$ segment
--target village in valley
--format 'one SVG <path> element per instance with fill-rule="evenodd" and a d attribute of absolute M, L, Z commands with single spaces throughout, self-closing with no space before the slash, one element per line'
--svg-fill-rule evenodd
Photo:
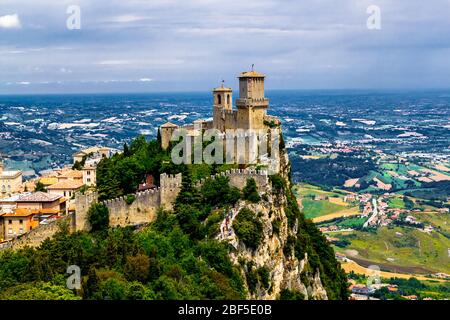
<path fill-rule="evenodd" d="M 414 153 L 398 155 L 392 155 L 377 149 L 363 148 L 356 144 L 328 143 L 302 147 L 308 152 L 298 155 L 305 166 L 298 173 L 307 175 L 299 179 L 308 181 L 297 184 L 294 188 L 299 204 L 307 218 L 311 218 L 334 248 L 338 259 L 350 277 L 352 295 L 353 299 L 374 299 L 381 298 L 379 292 L 384 292 L 383 297 L 387 296 L 413 300 L 422 299 L 433 299 L 432 295 L 405 294 L 398 286 L 407 284 L 393 279 L 407 279 L 413 275 L 422 282 L 441 283 L 450 280 L 449 260 L 450 256 L 450 237 L 448 183 L 450 179 L 450 165 L 447 157 Z M 313 167 L 314 163 L 343 174 L 340 181 L 330 179 L 328 183 L 321 174 L 316 177 L 308 169 Z M 367 280 L 373 274 L 369 267 L 376 265 L 381 282 L 367 284 Z M 328 167 L 329 163 L 339 163 L 339 158 L 346 162 L 345 167 Z M 354 173 L 349 175 L 344 171 L 353 166 Z M 367 277 L 359 277 L 355 274 L 365 274 Z M 359 157 L 358 163 L 353 161 Z"/>

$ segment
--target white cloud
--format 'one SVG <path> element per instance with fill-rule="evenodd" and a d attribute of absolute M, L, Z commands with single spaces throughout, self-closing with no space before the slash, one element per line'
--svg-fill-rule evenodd
<path fill-rule="evenodd" d="M 31 83 L 27 81 L 21 81 L 23 82 L 19 82 L 16 84 L 23 85 L 28 85 Z"/>
<path fill-rule="evenodd" d="M 8 15 L 0 16 L 0 28 L 12 29 L 15 28 L 21 28 L 21 23 L 18 14 L 14 14 L 12 15 Z"/>
<path fill-rule="evenodd" d="M 72 73 L 72 70 L 67 68 L 66 68 L 63 67 L 58 70 L 62 73 Z"/>
<path fill-rule="evenodd" d="M 138 21 L 145 19 L 143 17 L 130 14 L 126 14 L 128 15 L 122 15 L 118 16 L 113 19 L 114 22 L 122 23 L 126 23 Z"/>
<path fill-rule="evenodd" d="M 132 61 L 128 60 L 106 60 L 98 62 L 98 64 L 103 65 L 127 65 L 132 63 Z"/>
<path fill-rule="evenodd" d="M 138 81 L 145 82 L 150 82 L 154 80 L 150 78 L 149 78 L 142 78 Z"/>

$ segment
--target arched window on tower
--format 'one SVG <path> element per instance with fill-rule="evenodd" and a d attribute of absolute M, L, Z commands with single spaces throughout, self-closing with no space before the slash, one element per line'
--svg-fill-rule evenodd
<path fill-rule="evenodd" d="M 221 99 L 221 95 L 219 95 L 221 94 L 217 95 L 218 105 L 221 105 L 222 103 Z"/>
<path fill-rule="evenodd" d="M 230 94 L 228 94 L 227 97 L 227 105 L 230 105 Z"/>

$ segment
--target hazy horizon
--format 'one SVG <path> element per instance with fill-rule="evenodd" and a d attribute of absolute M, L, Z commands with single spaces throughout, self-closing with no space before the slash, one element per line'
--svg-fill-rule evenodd
<path fill-rule="evenodd" d="M 450 88 L 428 88 L 424 89 L 414 88 L 343 88 L 329 89 L 325 88 L 321 89 L 310 88 L 312 89 L 265 89 L 266 95 L 274 93 L 292 92 L 293 93 L 303 93 L 307 94 L 312 93 L 328 94 L 339 93 L 352 95 L 365 94 L 399 94 L 416 93 L 420 94 L 429 93 L 444 93 L 448 91 L 449 96 L 450 94 Z M 159 91 L 117 91 L 113 92 L 103 91 L 67 92 L 29 92 L 7 93 L 0 92 L 0 97 L 41 96 L 57 96 L 96 95 L 138 95 L 179 94 L 192 94 L 207 95 L 211 94 L 211 90 L 188 90 L 166 91 L 163 90 Z M 233 100 L 239 96 L 238 88 L 233 88 Z"/>

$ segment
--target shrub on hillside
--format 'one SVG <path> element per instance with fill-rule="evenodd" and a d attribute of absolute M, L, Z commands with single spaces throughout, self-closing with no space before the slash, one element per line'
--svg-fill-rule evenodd
<path fill-rule="evenodd" d="M 248 247 L 254 249 L 258 247 L 263 237 L 263 224 L 260 218 L 252 211 L 246 208 L 242 208 L 238 214 L 238 215 L 233 223 L 233 227 L 239 239 Z"/>
<path fill-rule="evenodd" d="M 108 209 L 104 204 L 100 203 L 96 203 L 92 204 L 88 211 L 88 220 L 91 226 L 91 230 L 94 231 L 98 231 L 107 229 L 109 225 L 109 213 Z"/>
<path fill-rule="evenodd" d="M 250 179 L 247 179 L 246 185 L 243 189 L 243 198 L 252 202 L 255 203 L 259 202 L 261 200 L 261 196 L 260 198 L 257 187 L 256 182 L 253 178 L 248 178 Z"/>

